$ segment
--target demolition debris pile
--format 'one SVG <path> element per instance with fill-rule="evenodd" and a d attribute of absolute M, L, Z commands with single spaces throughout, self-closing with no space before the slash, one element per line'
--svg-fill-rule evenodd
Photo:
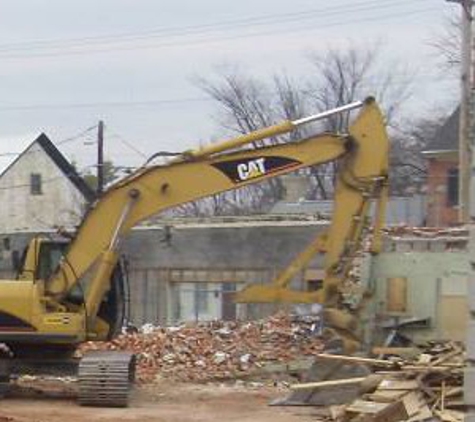
<path fill-rule="evenodd" d="M 380 348 L 379 352 L 389 353 L 382 359 L 376 359 L 320 354 L 316 359 L 328 362 L 328 366 L 337 363 L 348 365 L 365 365 L 373 368 L 373 372 L 365 377 L 323 381 L 292 386 L 293 390 L 308 391 L 309 404 L 330 405 L 327 420 L 351 422 L 349 421 L 387 422 L 436 420 L 447 422 L 462 422 L 464 414 L 463 389 L 462 385 L 465 354 L 463 347 L 453 342 L 433 342 L 422 348 Z"/>
<path fill-rule="evenodd" d="M 425 239 L 431 239 L 444 237 L 457 238 L 466 238 L 468 235 L 468 230 L 465 226 L 455 227 L 415 227 L 404 225 L 397 226 L 391 226 L 383 229 L 383 233 L 394 238 L 401 237 L 411 237 Z"/>
<path fill-rule="evenodd" d="M 314 355 L 323 349 L 322 341 L 313 334 L 315 327 L 315 319 L 297 319 L 284 315 L 278 315 L 261 321 L 243 322 L 227 322 L 219 321 L 174 327 L 146 327 L 141 332 L 122 335 L 110 342 L 98 343 L 87 343 L 82 346 L 81 353 L 91 350 L 127 350 L 136 354 L 138 361 L 137 375 L 140 382 L 152 382 L 159 376 L 177 380 L 199 382 L 237 378 L 255 374 L 267 363 L 285 362 L 304 356 Z"/>

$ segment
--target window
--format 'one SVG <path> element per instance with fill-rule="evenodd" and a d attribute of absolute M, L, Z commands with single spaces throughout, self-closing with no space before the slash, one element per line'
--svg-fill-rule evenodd
<path fill-rule="evenodd" d="M 209 309 L 208 284 L 206 283 L 197 283 L 195 286 L 195 310 L 198 315 L 203 313 L 207 313 Z"/>
<path fill-rule="evenodd" d="M 42 195 L 42 181 L 41 174 L 36 173 L 32 173 L 31 175 L 30 173 L 30 194 L 33 195 Z"/>
<path fill-rule="evenodd" d="M 458 191 L 459 187 L 459 170 L 456 168 L 450 168 L 447 173 L 447 206 L 455 206 L 459 203 L 458 199 L 459 193 Z"/>

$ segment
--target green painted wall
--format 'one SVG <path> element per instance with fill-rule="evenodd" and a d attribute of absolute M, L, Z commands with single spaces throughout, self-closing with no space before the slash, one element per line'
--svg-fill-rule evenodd
<path fill-rule="evenodd" d="M 387 320 L 387 279 L 394 277 L 407 277 L 407 312 L 399 317 L 400 321 L 407 320 L 412 318 L 429 319 L 426 327 L 415 328 L 401 331 L 416 340 L 440 338 L 447 335 L 447 327 L 441 319 L 445 311 L 441 309 L 444 298 L 456 299 L 465 297 L 469 272 L 468 252 L 463 250 L 447 250 L 443 252 L 435 252 L 429 251 L 419 252 L 415 251 L 407 252 L 396 251 L 382 253 L 378 256 L 368 259 L 368 270 L 364 272 L 366 281 L 373 292 L 373 300 L 370 306 L 371 311 L 367 313 L 366 322 L 369 332 L 374 332 L 374 328 L 381 325 L 382 320 Z M 379 343 L 389 330 L 384 330 L 376 339 Z M 455 331 L 451 336 L 457 337 Z M 446 301 L 444 306 L 448 307 Z"/>

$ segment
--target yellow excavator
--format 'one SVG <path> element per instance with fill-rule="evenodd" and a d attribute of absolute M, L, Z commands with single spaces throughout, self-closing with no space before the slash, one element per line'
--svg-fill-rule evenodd
<path fill-rule="evenodd" d="M 84 405 L 109 406 L 126 406 L 134 377 L 135 357 L 127 352 L 90 352 L 80 359 L 75 358 L 74 351 L 82 342 L 109 340 L 119 333 L 124 321 L 125 282 L 119 263 L 119 246 L 125 235 L 136 225 L 155 214 L 187 202 L 247 185 L 308 167 L 339 160 L 332 222 L 327 232 L 309 245 L 272 285 L 264 286 L 250 286 L 239 294 L 238 300 L 263 302 L 276 301 L 319 303 L 324 306 L 326 323 L 338 331 L 348 333 L 354 330 L 354 316 L 341 305 L 340 289 L 348 273 L 353 255 L 358 248 L 370 213 L 370 200 L 375 197 L 379 203 L 374 221 L 373 250 L 379 249 L 379 232 L 383 221 L 388 182 L 388 141 L 383 117 L 374 98 L 294 121 L 288 121 L 229 140 L 185 152 L 164 164 L 144 167 L 110 187 L 90 208 L 71 240 L 67 242 L 45 237 L 33 238 L 27 249 L 16 280 L 0 280 L 0 341 L 3 345 L 0 354 L 0 387 L 5 386 L 13 374 L 78 374 L 78 401 Z M 327 133 L 296 141 L 270 146 L 256 147 L 256 141 L 292 132 L 300 126 L 338 113 L 349 112 L 354 109 L 361 109 L 346 133 Z M 326 275 L 320 290 L 312 293 L 287 290 L 288 280 L 317 253 L 324 253 Z M 348 339 L 356 340 L 353 332 Z"/>

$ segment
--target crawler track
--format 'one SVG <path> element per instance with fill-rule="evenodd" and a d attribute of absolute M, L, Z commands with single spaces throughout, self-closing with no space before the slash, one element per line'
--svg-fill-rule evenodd
<path fill-rule="evenodd" d="M 131 387 L 135 377 L 135 359 L 133 354 L 125 352 L 105 351 L 98 351 L 86 354 L 80 361 L 78 375 L 79 385 L 78 400 L 81 405 L 90 406 L 115 407 L 127 407 Z"/>

